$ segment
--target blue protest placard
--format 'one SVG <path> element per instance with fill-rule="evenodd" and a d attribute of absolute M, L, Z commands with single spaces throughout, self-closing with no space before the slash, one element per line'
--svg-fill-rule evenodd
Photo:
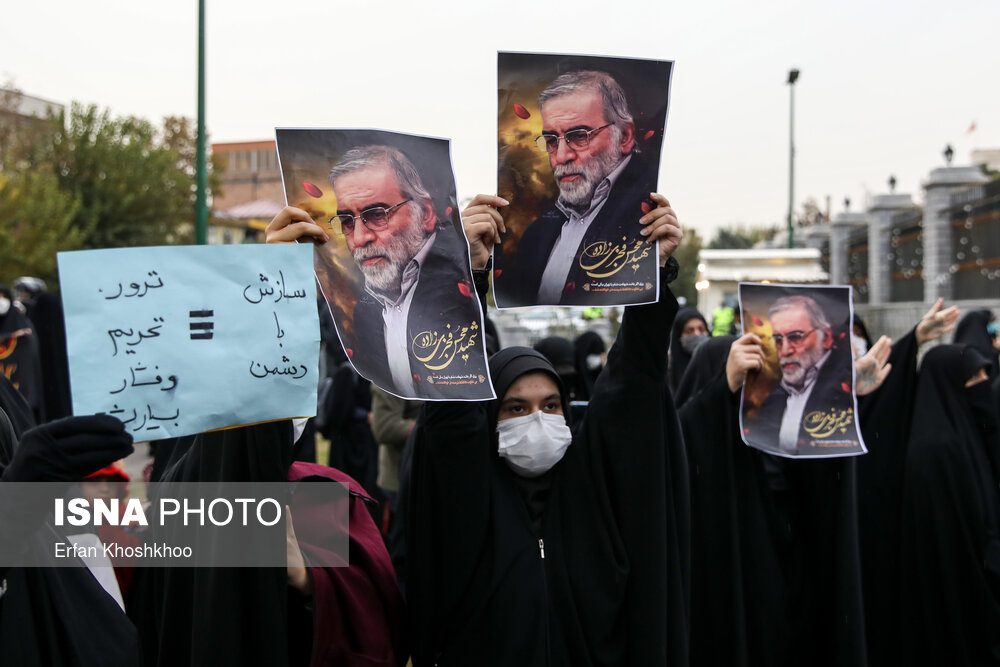
<path fill-rule="evenodd" d="M 155 440 L 230 426 L 315 414 L 318 373 L 319 329 L 311 244 L 157 247 L 82 251 L 57 254 L 65 319 L 74 415 L 106 413 L 119 417 L 137 440 Z"/>

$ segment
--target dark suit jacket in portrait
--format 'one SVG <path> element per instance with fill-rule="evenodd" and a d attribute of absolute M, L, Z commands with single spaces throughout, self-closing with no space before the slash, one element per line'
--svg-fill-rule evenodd
<path fill-rule="evenodd" d="M 536 219 L 525 231 L 518 243 L 516 253 L 504 255 L 502 247 L 497 247 L 494 267 L 503 273 L 493 281 L 498 304 L 504 308 L 538 304 L 537 296 L 543 273 L 552 250 L 568 217 L 554 205 Z M 624 236 L 643 239 L 638 233 L 641 226 L 638 221 L 644 214 L 641 205 L 656 188 L 656 166 L 645 161 L 641 155 L 634 153 L 629 163 L 621 173 L 599 213 L 591 223 L 575 255 L 591 244 L 601 240 L 617 242 Z M 559 305 L 597 305 L 618 303 L 613 295 L 603 292 L 583 290 L 583 286 L 594 281 L 575 261 L 569 272 Z M 649 281 L 655 289 L 658 264 L 655 260 L 650 264 L 653 278 Z M 618 280 L 632 276 L 632 271 L 626 267 L 612 278 Z M 650 292 L 648 300 L 655 298 L 655 292 Z M 655 256 L 655 250 L 651 249 L 650 254 Z"/>
<path fill-rule="evenodd" d="M 807 401 L 799 431 L 796 454 L 805 456 L 832 455 L 859 447 L 852 389 L 852 371 L 850 350 L 834 347 L 820 371 Z M 748 414 L 744 416 L 745 439 L 769 451 L 788 454 L 780 449 L 779 436 L 788 395 L 780 383 L 765 400 L 752 419 Z M 852 441 L 853 445 L 845 442 Z"/>
<path fill-rule="evenodd" d="M 439 227 L 432 247 L 421 267 L 407 319 L 407 339 L 410 343 L 410 371 L 418 398 L 490 398 L 492 394 L 485 366 L 485 333 L 482 328 L 475 292 L 470 279 L 462 269 L 467 256 L 467 247 L 449 222 Z M 354 308 L 354 341 L 345 340 L 345 346 L 351 350 L 351 362 L 359 373 L 387 392 L 410 398 L 408 391 L 395 387 L 387 360 L 382 304 L 365 290 Z M 414 356 L 412 341 L 423 332 L 453 333 L 453 340 L 459 341 L 462 327 L 475 327 L 466 332 L 465 341 L 474 333 L 475 345 L 457 354 L 447 367 L 438 371 L 430 370 Z M 466 383 L 475 378 L 475 383 L 461 386 L 449 384 L 448 376 L 468 376 Z"/>

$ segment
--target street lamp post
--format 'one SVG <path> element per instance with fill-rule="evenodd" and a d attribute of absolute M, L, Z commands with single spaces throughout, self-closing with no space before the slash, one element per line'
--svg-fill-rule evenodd
<path fill-rule="evenodd" d="M 788 228 L 788 248 L 794 248 L 794 230 L 793 226 L 794 200 L 794 161 L 795 157 L 794 136 L 794 96 L 795 84 L 800 74 L 799 69 L 793 69 L 789 71 L 787 83 L 790 87 L 790 121 L 789 128 L 790 132 L 789 173 L 789 194 L 787 228 Z"/>

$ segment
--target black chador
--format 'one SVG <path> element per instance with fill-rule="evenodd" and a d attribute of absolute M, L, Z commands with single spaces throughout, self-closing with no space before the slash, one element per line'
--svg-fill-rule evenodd
<path fill-rule="evenodd" d="M 988 381 L 967 388 L 964 383 L 991 362 L 969 346 L 943 345 L 928 351 L 921 365 L 910 440 L 906 458 L 901 517 L 900 600 L 901 615 L 899 664 L 911 666 L 950 665 L 976 666 L 1000 664 L 1000 465 L 1000 444 Z"/>
<path fill-rule="evenodd" d="M 852 667 L 865 664 L 865 652 L 856 510 L 855 458 L 793 460 L 774 456 L 744 445 L 739 434 L 739 393 L 731 391 L 724 371 L 732 337 L 721 337 L 708 340 L 695 351 L 678 391 L 679 412 L 690 466 L 692 531 L 691 626 L 691 665 L 835 666 Z"/>
<path fill-rule="evenodd" d="M 587 411 L 562 459 L 544 475 L 530 479 L 517 475 L 498 454 L 496 403 L 436 403 L 426 406 L 417 428 L 408 507 L 408 603 L 412 621 L 415 665 L 526 665 L 687 665 L 688 525 L 686 465 L 675 412 L 666 385 L 667 333 L 678 306 L 664 283 L 658 304 L 629 307 L 605 368 L 595 384 Z M 533 350 L 502 350 L 491 359 L 491 375 L 499 397 L 519 375 L 538 370 L 555 373 Z"/>

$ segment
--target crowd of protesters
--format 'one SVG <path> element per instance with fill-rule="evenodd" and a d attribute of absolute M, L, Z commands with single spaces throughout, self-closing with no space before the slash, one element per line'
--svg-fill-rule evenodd
<path fill-rule="evenodd" d="M 680 309 L 668 286 L 678 273 L 673 254 L 683 236 L 670 203 L 658 194 L 649 239 L 660 242 L 660 302 L 629 307 L 610 347 L 595 333 L 506 349 L 492 327 L 490 369 L 497 400 L 484 402 L 410 402 L 372 387 L 349 364 L 324 307 L 319 415 L 303 430 L 278 422 L 158 442 L 151 474 L 153 481 L 234 481 L 337 480 L 351 487 L 349 567 L 312 567 L 309 545 L 289 540 L 288 568 L 142 568 L 117 570 L 123 606 L 111 598 L 86 568 L 0 568 L 0 665 L 583 665 L 1000 665 L 1000 339 L 990 311 L 959 312 L 939 301 L 901 339 L 873 341 L 859 319 L 849 340 L 856 367 L 879 379 L 858 389 L 859 424 L 869 451 L 865 456 L 800 460 L 775 456 L 742 444 L 738 397 L 746 376 L 764 368 L 761 339 L 727 320 L 721 336 L 696 309 Z M 129 479 L 118 463 L 134 449 L 122 423 L 109 416 L 69 417 L 65 343 L 57 298 L 36 282 L 21 280 L 16 293 L 0 287 L 0 336 L 21 350 L 17 374 L 0 378 L 0 482 L 55 481 L 101 483 Z M 480 194 L 462 214 L 477 287 L 485 310 L 492 244 L 503 229 L 503 199 Z M 282 212 L 268 229 L 269 243 L 322 238 L 326 234 L 306 216 Z M 35 543 L 6 518 L 20 509 L 0 506 L 0 540 Z M 329 467 L 316 464 L 316 433 L 329 443 Z"/>

